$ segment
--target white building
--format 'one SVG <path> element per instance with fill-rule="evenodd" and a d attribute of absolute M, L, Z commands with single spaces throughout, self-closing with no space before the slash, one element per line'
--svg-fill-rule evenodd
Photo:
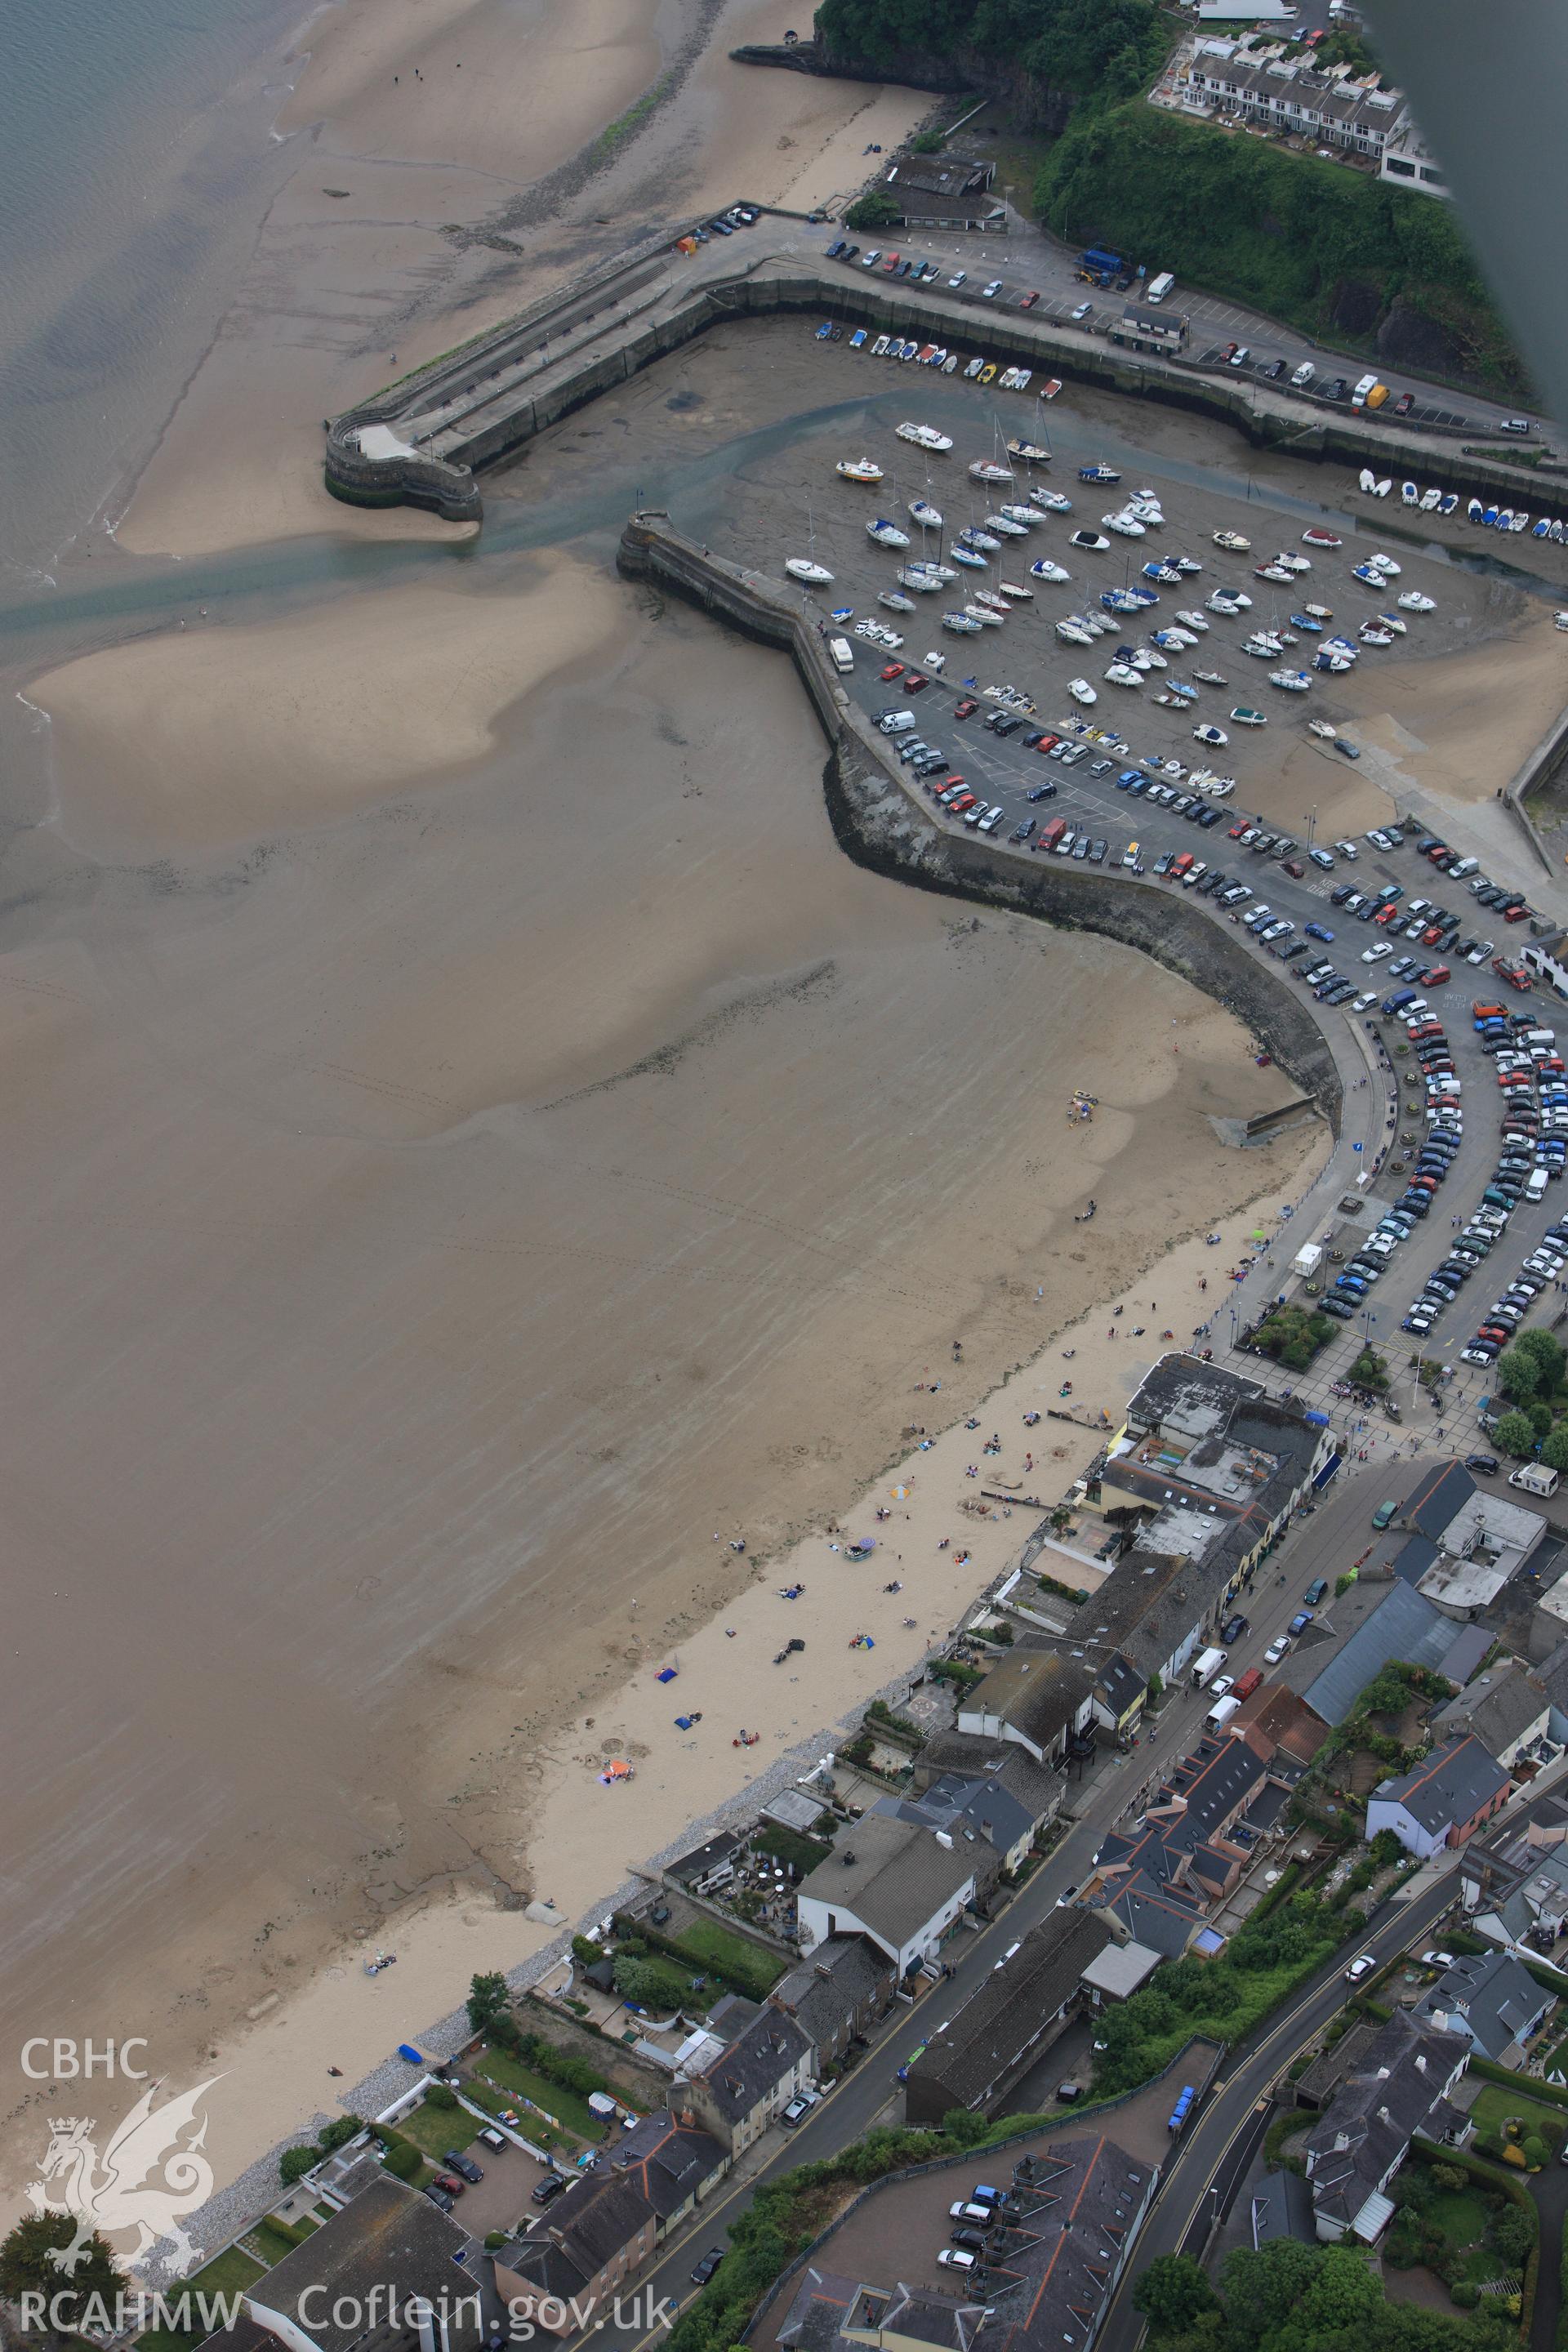
<path fill-rule="evenodd" d="M 837 1936 L 864 1934 L 890 1958 L 900 1978 L 935 1956 L 976 1894 L 975 1867 L 966 1842 L 950 1833 L 874 1812 L 867 1814 L 846 1833 L 831 1854 L 803 1881 L 796 1895 L 802 1954 Z"/>

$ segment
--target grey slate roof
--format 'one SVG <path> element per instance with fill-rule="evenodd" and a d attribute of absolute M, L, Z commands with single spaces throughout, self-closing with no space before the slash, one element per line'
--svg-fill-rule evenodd
<path fill-rule="evenodd" d="M 1442 2095 L 1449 2076 L 1468 2056 L 1469 2045 L 1462 2036 L 1441 2032 L 1396 2011 L 1374 2040 L 1360 2070 L 1344 2083 L 1307 2136 L 1314 2209 L 1349 2227 L 1418 2129 L 1433 2139 L 1442 2139 L 1462 2121 Z"/>
<path fill-rule="evenodd" d="M 1458 1629 L 1452 1645 L 1444 1657 L 1439 1670 L 1453 1683 L 1460 1686 L 1466 1685 L 1480 1665 L 1493 1643 L 1494 1637 L 1491 1630 L 1483 1624 L 1467 1624 Z"/>
<path fill-rule="evenodd" d="M 1438 1669 L 1454 1633 L 1453 1622 L 1408 1585 L 1395 1581 L 1379 1605 L 1301 1695 L 1309 1706 L 1331 1727 L 1342 1723 L 1365 1685 L 1393 1659 Z"/>
<path fill-rule="evenodd" d="M 701 1879 L 710 1870 L 724 1864 L 743 1849 L 746 1841 L 740 1833 L 722 1830 L 700 1846 L 664 1866 L 666 1874 L 688 1885 Z"/>
<path fill-rule="evenodd" d="M 941 1828 L 962 1839 L 967 1834 L 983 1840 L 999 1854 L 1007 1853 L 1019 1840 L 1033 1833 L 1036 1817 L 1009 1794 L 998 1780 L 971 1780 L 955 1773 L 942 1776 L 921 1795 L 881 1797 L 871 1810 L 932 1829 Z"/>
<path fill-rule="evenodd" d="M 459 2295 L 471 2296 L 480 2286 L 473 2239 L 427 2199 L 384 2173 L 267 2273 L 263 2303 L 301 2327 L 321 2352 L 341 2352 L 384 2326 L 389 2289 L 401 2304 L 420 2296 L 453 2313 Z M 451 2331 L 455 2351 L 481 2340 L 471 2303 L 457 2314 Z M 244 2319 L 237 2329 L 218 2331 L 209 2341 L 235 2352 L 253 2323 Z M 342 2325 L 331 2315 L 340 2307 L 358 2315 Z M 466 2252 L 468 2271 L 454 2266 L 454 2255 Z M 309 2326 L 300 2311 L 300 2299 L 314 2288 L 305 2306 Z"/>
<path fill-rule="evenodd" d="M 940 2114 L 955 2105 L 980 2106 L 998 2089 L 1004 2078 L 1076 1991 L 1083 1971 L 1112 1940 L 1110 1927 L 1099 1912 L 1075 1907 L 1055 1914 L 1023 1937 L 1021 1949 L 992 1969 L 942 2032 L 931 2034 L 924 2053 L 910 2072 L 910 2101 L 921 2105 L 921 2089 L 941 2090 Z"/>
<path fill-rule="evenodd" d="M 1495 2062 L 1536 2022 L 1552 1998 L 1518 1959 L 1496 1950 L 1483 1955 L 1459 1957 L 1417 2006 L 1415 2014 L 1450 2031 L 1446 2022 L 1452 2013 L 1461 2011 L 1482 2055 Z"/>
<path fill-rule="evenodd" d="M 770 2000 L 791 2014 L 819 2049 L 830 2045 L 845 2022 L 877 1998 L 879 1990 L 890 1981 L 891 1965 L 885 1955 L 860 1937 L 837 1937 L 818 1945 L 805 1961 L 787 1974 L 773 1989 Z"/>
<path fill-rule="evenodd" d="M 983 1679 L 960 1701 L 960 1717 L 984 1713 L 1012 1727 L 1043 1750 L 1047 1752 L 1070 1725 L 1090 1692 L 1093 1667 L 1049 1647 L 1037 1647 L 1021 1641 L 1008 1655 L 989 1669 Z"/>
<path fill-rule="evenodd" d="M 731 2125 L 744 2119 L 812 2050 L 812 2042 L 793 2018 L 779 2010 L 768 2006 L 717 2059 L 705 2075 L 707 2089 L 721 2115 Z"/>
<path fill-rule="evenodd" d="M 1543 1680 L 1515 1660 L 1501 1661 L 1471 1682 L 1458 1696 L 1433 1714 L 1429 1721 L 1434 1734 L 1443 1736 L 1469 1731 L 1492 1753 L 1507 1748 L 1547 1712 L 1549 1701 Z"/>
<path fill-rule="evenodd" d="M 1449 1739 L 1408 1772 L 1380 1783 L 1373 1794 L 1378 1799 L 1400 1804 L 1422 1828 L 1432 1834 L 1471 1819 L 1480 1808 L 1508 1785 L 1509 1776 L 1474 1736 L 1464 1733 Z"/>
<path fill-rule="evenodd" d="M 1409 1538 L 1390 1563 L 1393 1575 L 1414 1588 L 1440 1558 L 1439 1546 L 1428 1537 L 1416 1534 Z"/>
<path fill-rule="evenodd" d="M 1429 1538 L 1437 1538 L 1477 1493 L 1475 1482 L 1458 1459 L 1452 1459 L 1429 1469 L 1408 1494 L 1399 1515 L 1401 1524 Z"/>
<path fill-rule="evenodd" d="M 931 1830 L 872 1812 L 867 1814 L 801 1885 L 797 1895 L 847 1910 L 893 1947 L 901 1948 L 974 1874 L 971 1848 L 944 1847 Z"/>

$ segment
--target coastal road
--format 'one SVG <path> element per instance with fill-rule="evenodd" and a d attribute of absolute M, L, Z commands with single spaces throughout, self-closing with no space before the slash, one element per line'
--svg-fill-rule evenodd
<path fill-rule="evenodd" d="M 794 2135 L 772 2135 L 762 2162 L 728 2183 L 635 2284 L 639 2311 L 659 2297 L 682 2305 L 694 2294 L 691 2270 L 704 2252 L 725 2246 L 727 2230 L 762 2185 L 802 2163 L 829 2158 L 889 2114 L 902 2116 L 897 2066 L 973 1993 L 1008 1946 L 1054 1911 L 1060 1898 L 1084 1880 L 1108 1829 L 1140 1797 L 1144 1782 L 1192 1745 L 1210 1701 L 1205 1694 L 1185 1688 L 1169 1696 L 1152 1732 L 1131 1755 L 1104 1757 L 1081 1795 L 1082 1813 L 1010 1906 L 985 1927 L 957 1938 L 947 1949 L 956 1978 L 931 1990 L 912 2009 L 899 2003 L 857 2068 L 829 2093 Z M 1233 1672 L 1261 1662 L 1263 1650 L 1298 1608 L 1304 1587 L 1318 1575 L 1332 1576 L 1361 1546 L 1360 1529 L 1375 1499 L 1367 1478 L 1337 1492 L 1332 1507 L 1299 1520 L 1263 1569 L 1261 1583 L 1237 1600 L 1249 1619 L 1248 1631 L 1230 1653 Z M 663 2332 L 605 2320 L 592 2334 L 602 2352 L 635 2352 Z M 1326 2016 L 1343 1990 L 1338 1969 L 1325 1971 L 1289 2015 L 1327 1988 Z M 1405 1906 L 1378 1932 L 1398 1949 L 1400 1923 L 1427 1924 L 1425 1912 Z M 1318 1654 L 1324 1664 L 1332 1653 L 1326 1643 Z"/>
<path fill-rule="evenodd" d="M 1254 2040 L 1238 2046 L 1187 2134 L 1176 2146 L 1163 2175 L 1156 2200 L 1139 2242 L 1137 2263 L 1125 2273 L 1108 2308 L 1099 2344 L 1101 2352 L 1134 2352 L 1145 2325 L 1131 2300 L 1138 2274 L 1154 2256 L 1184 2252 L 1200 2254 L 1237 2168 L 1255 2145 L 1260 2108 L 1275 2078 L 1309 2040 L 1323 2028 L 1348 1998 L 1344 1972 L 1348 1946 L 1263 2027 Z M 1458 1896 L 1458 1879 L 1452 1867 L 1408 1902 L 1387 1905 L 1358 1947 L 1385 1961 L 1427 1934 Z"/>

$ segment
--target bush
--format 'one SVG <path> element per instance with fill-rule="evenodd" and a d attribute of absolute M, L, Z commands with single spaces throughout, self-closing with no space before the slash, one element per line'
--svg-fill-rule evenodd
<path fill-rule="evenodd" d="M 843 217 L 845 226 L 853 230 L 862 232 L 887 227 L 902 218 L 900 207 L 891 198 L 875 190 L 858 199 L 847 208 Z"/>
<path fill-rule="evenodd" d="M 1535 2171 L 1543 2168 L 1550 2159 L 1550 2153 L 1543 2140 L 1539 2135 L 1532 2132 L 1526 2135 L 1521 2143 L 1525 2160 L 1530 2169 Z"/>
<path fill-rule="evenodd" d="M 1516 1458 L 1524 1459 L 1533 1455 L 1536 1441 L 1536 1433 L 1527 1414 L 1516 1409 L 1505 1412 L 1498 1419 L 1494 1432 L 1495 1441 L 1502 1451 Z"/>
<path fill-rule="evenodd" d="M 1450 2298 L 1458 2308 L 1467 2310 L 1475 2308 L 1480 2300 L 1479 2288 L 1472 2283 L 1463 2279 L 1449 2287 Z"/>
<path fill-rule="evenodd" d="M 352 2114 L 344 2114 L 327 2124 L 318 2136 L 318 2146 L 323 2153 L 331 2153 L 353 2138 L 365 2128 L 363 2118 Z"/>
<path fill-rule="evenodd" d="M 321 2150 L 313 2145 L 297 2144 L 285 2148 L 279 2158 L 279 2175 L 284 2185 L 292 2186 L 321 2159 Z"/>
<path fill-rule="evenodd" d="M 457 2092 L 447 2084 L 437 2082 L 432 2084 L 426 2091 L 425 2104 L 431 2107 L 445 2110 L 455 2110 L 460 2105 Z"/>
<path fill-rule="evenodd" d="M 421 2151 L 410 2142 L 400 2137 L 387 2148 L 384 2159 L 384 2168 L 399 2179 L 408 2180 L 420 2170 L 423 2161 Z"/>

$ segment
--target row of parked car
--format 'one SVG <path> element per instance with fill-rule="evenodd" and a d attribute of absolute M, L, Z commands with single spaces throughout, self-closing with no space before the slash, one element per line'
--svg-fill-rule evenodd
<path fill-rule="evenodd" d="M 1492 1061 L 1502 1099 L 1501 1144 L 1499 1160 L 1472 1224 L 1460 1240 L 1471 1270 L 1488 1235 L 1500 1241 L 1516 1206 L 1541 1201 L 1550 1181 L 1561 1179 L 1568 1163 L 1568 1076 L 1552 1031 L 1538 1025 L 1531 1014 L 1510 1014 L 1501 1003 L 1478 1001 L 1472 1008 L 1474 1029 L 1482 1052 Z M 1461 1356 L 1468 1361 L 1485 1367 L 1505 1348 L 1543 1289 L 1558 1281 L 1568 1260 L 1568 1220 L 1553 1224 L 1483 1318 Z"/>
<path fill-rule="evenodd" d="M 970 2190 L 966 2196 L 950 2205 L 951 2244 L 938 2252 L 938 2265 L 963 2272 L 980 2269 L 986 2254 L 990 2234 L 1005 2220 L 1005 2193 L 982 2182 Z"/>

